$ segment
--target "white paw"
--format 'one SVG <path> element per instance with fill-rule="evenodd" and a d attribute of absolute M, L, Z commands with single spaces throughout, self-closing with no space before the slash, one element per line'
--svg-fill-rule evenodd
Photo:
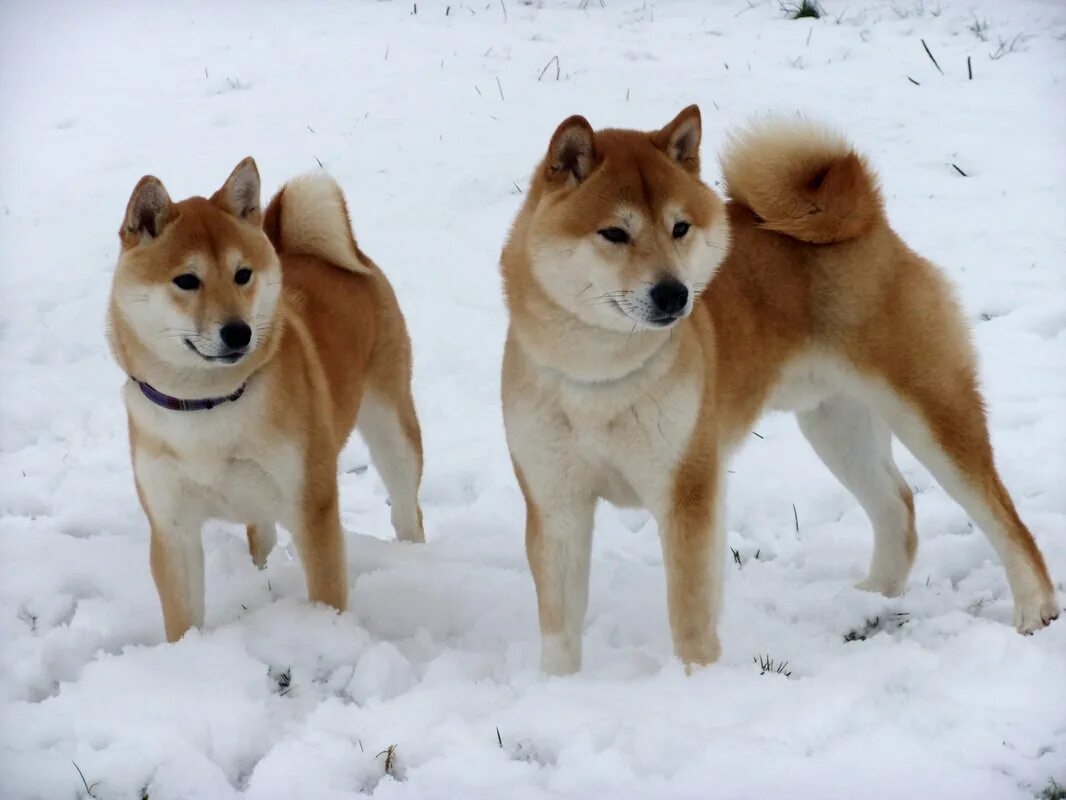
<path fill-rule="evenodd" d="M 1060 608 L 1053 594 L 1049 596 L 1037 596 L 1016 602 L 1015 607 L 1014 621 L 1016 629 L 1023 634 L 1028 635 L 1048 625 L 1060 615 Z"/>
<path fill-rule="evenodd" d="M 871 574 L 865 579 L 855 584 L 855 588 L 864 591 L 882 594 L 887 597 L 896 597 L 902 594 L 905 586 L 905 579 L 891 579 Z"/>
<path fill-rule="evenodd" d="M 402 512 L 394 505 L 391 519 L 398 541 L 420 543 L 425 543 L 425 538 L 421 518 L 421 513 L 415 514 L 408 512 Z"/>
<path fill-rule="evenodd" d="M 411 528 L 395 528 L 398 541 L 418 543 L 425 543 L 424 533 L 421 527 L 413 527 Z"/>
<path fill-rule="evenodd" d="M 581 655 L 580 642 L 576 642 L 561 635 L 547 635 L 542 638 L 541 661 L 541 670 L 548 675 L 559 676 L 570 675 L 579 671 L 581 667 Z"/>
<path fill-rule="evenodd" d="M 685 666 L 686 674 L 691 674 L 695 670 L 713 663 L 719 659 L 721 652 L 719 640 L 716 633 L 712 632 L 704 636 L 681 642 L 675 642 L 675 652 Z"/>

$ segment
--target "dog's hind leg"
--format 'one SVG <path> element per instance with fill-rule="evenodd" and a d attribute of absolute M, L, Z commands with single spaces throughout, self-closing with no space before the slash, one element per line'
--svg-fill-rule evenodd
<path fill-rule="evenodd" d="M 364 394 L 358 416 L 357 426 L 368 446 L 372 460 L 387 489 L 391 506 L 391 520 L 399 541 L 424 542 L 422 514 L 418 499 L 423 463 L 420 429 L 409 387 L 394 387 L 392 392 L 386 393 L 371 385 Z"/>
<path fill-rule="evenodd" d="M 381 314 L 379 337 L 374 346 L 366 373 L 366 388 L 360 405 L 356 425 L 368 446 L 372 461 L 387 489 L 391 506 L 391 520 L 398 539 L 402 541 L 424 542 L 423 519 L 418 497 L 423 467 L 423 454 L 421 432 L 411 389 L 412 358 L 410 342 L 404 321 L 392 288 L 384 281 L 378 285 Z"/>
<path fill-rule="evenodd" d="M 260 569 L 265 568 L 268 557 L 276 544 L 277 539 L 276 528 L 273 521 L 247 526 L 247 536 L 250 554 L 255 565 Z"/>
<path fill-rule="evenodd" d="M 841 374 L 852 383 L 850 389 L 864 399 L 887 423 L 897 438 L 922 462 L 940 484 L 986 534 L 1002 559 L 1014 601 L 1014 623 L 1023 634 L 1044 626 L 1057 616 L 1060 610 L 1044 560 L 1032 536 L 1020 518 L 996 470 L 983 402 L 978 386 L 975 354 L 968 334 L 966 320 L 945 279 L 933 265 L 898 244 L 894 263 L 884 278 L 885 293 L 875 310 L 855 328 L 836 328 L 837 342 L 851 368 Z"/>
<path fill-rule="evenodd" d="M 918 545 L 915 529 L 913 495 L 893 461 L 890 429 L 861 399 L 838 393 L 811 410 L 797 413 L 800 429 L 824 464 L 861 505 L 869 518 L 874 532 L 874 549 L 868 576 L 856 588 L 892 596 L 901 594 Z"/>
<path fill-rule="evenodd" d="M 938 392 L 918 384 L 900 383 L 882 401 L 886 418 L 897 436 L 926 467 L 946 491 L 987 535 L 1003 562 L 1014 599 L 1014 623 L 1020 632 L 1029 633 L 1050 623 L 1059 613 L 1059 605 L 1043 558 L 1030 532 L 1020 518 L 995 466 L 982 403 L 974 380 L 964 378 Z"/>

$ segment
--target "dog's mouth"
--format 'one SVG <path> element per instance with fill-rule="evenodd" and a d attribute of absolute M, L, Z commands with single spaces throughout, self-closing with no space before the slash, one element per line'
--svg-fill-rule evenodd
<path fill-rule="evenodd" d="M 684 317 L 685 314 L 678 313 L 676 314 L 671 314 L 663 315 L 647 320 L 647 323 L 653 326 L 664 328 L 673 324 Z"/>
<path fill-rule="evenodd" d="M 248 348 L 235 349 L 219 355 L 208 355 L 201 352 L 193 343 L 190 339 L 186 338 L 184 342 L 187 347 L 194 352 L 204 360 L 213 363 L 221 363 L 229 365 L 235 364 L 243 358 L 248 352 Z"/>
<path fill-rule="evenodd" d="M 612 305 L 621 315 L 639 324 L 646 325 L 653 328 L 667 328 L 686 316 L 688 312 L 680 312 L 672 314 L 659 314 L 650 318 L 642 316 L 638 316 L 628 310 L 617 299 L 612 298 Z"/>

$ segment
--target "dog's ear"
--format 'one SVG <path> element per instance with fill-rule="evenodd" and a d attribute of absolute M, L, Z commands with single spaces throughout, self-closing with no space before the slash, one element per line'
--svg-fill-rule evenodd
<path fill-rule="evenodd" d="M 583 116 L 574 115 L 562 122 L 553 134 L 549 147 L 547 158 L 547 177 L 551 182 L 563 184 L 575 185 L 585 179 L 599 161 L 595 146 L 593 128 Z"/>
<path fill-rule="evenodd" d="M 222 187 L 211 199 L 211 201 L 233 215 L 258 227 L 262 225 L 263 217 L 260 202 L 261 185 L 259 172 L 253 157 L 245 157 L 234 169 Z"/>
<path fill-rule="evenodd" d="M 698 106 L 694 104 L 684 109 L 669 123 L 653 135 L 655 145 L 683 168 L 695 175 L 699 175 L 700 167 L 699 150 L 701 139 L 701 114 Z"/>
<path fill-rule="evenodd" d="M 140 179 L 134 189 L 128 202 L 124 220 L 120 233 L 120 238 L 125 246 L 131 247 L 159 236 L 175 216 L 172 203 L 168 193 L 157 177 L 146 175 Z"/>

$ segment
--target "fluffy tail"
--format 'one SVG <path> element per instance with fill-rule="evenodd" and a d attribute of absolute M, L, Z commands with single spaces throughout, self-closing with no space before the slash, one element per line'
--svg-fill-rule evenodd
<path fill-rule="evenodd" d="M 801 120 L 771 119 L 735 135 L 721 159 L 728 194 L 735 201 L 750 208 L 762 221 L 761 227 L 807 242 L 824 244 L 855 239 L 867 233 L 883 220 L 883 206 L 875 175 L 866 162 L 841 136 L 826 128 Z"/>
<path fill-rule="evenodd" d="M 375 274 L 362 256 L 356 245 L 344 196 L 336 181 L 323 171 L 297 177 L 286 183 L 271 200 L 264 217 L 264 229 L 278 253 L 312 255 L 339 267 L 356 273 Z"/>

